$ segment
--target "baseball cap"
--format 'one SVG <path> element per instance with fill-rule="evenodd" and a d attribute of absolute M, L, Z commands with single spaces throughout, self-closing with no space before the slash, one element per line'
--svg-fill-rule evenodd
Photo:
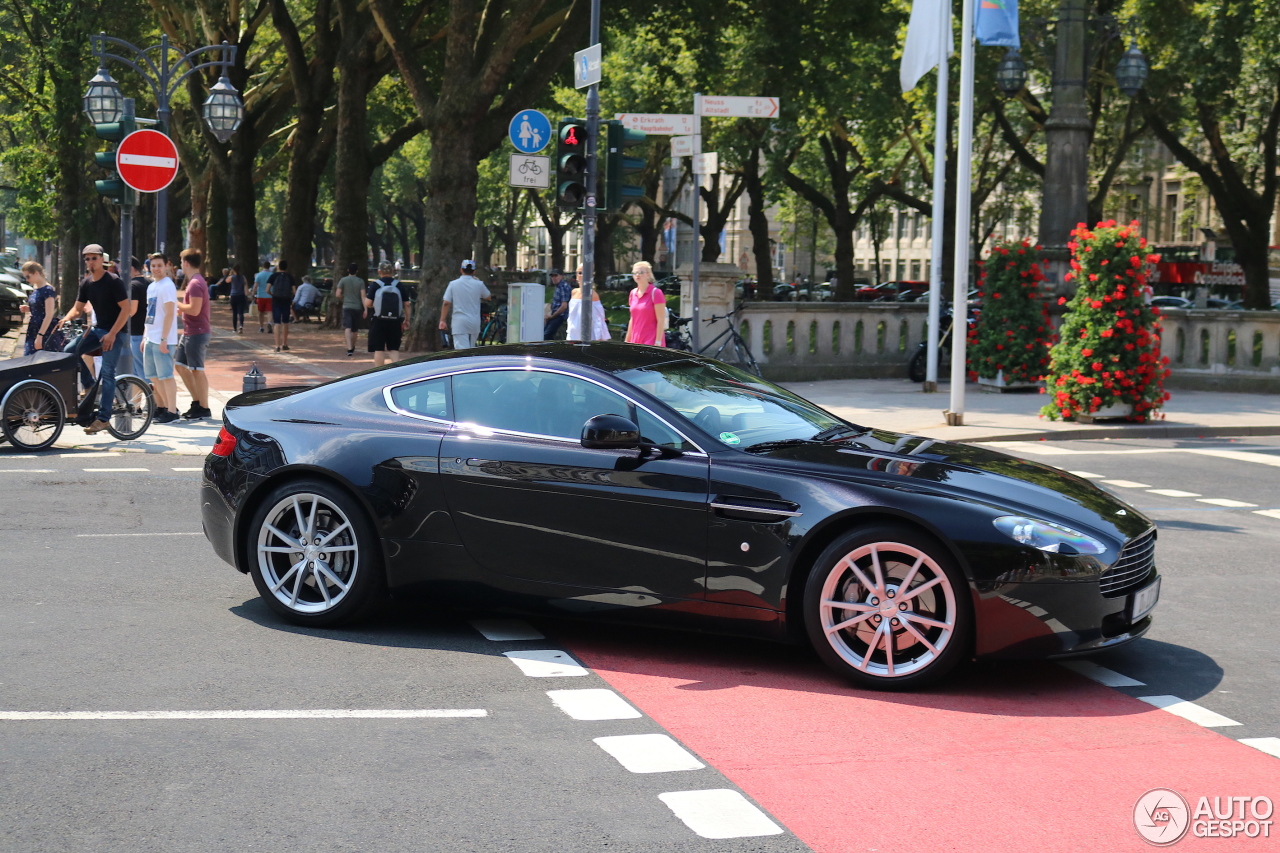
<path fill-rule="evenodd" d="M 563 276 L 562 270 L 558 268 L 551 268 L 549 275 L 559 275 Z"/>
<path fill-rule="evenodd" d="M 474 260 L 469 259 L 462 261 L 461 266 L 462 269 L 475 270 L 475 264 Z"/>
<path fill-rule="evenodd" d="M 82 256 L 86 254 L 96 254 L 105 256 L 106 254 L 101 244 L 87 244 L 82 251 Z"/>

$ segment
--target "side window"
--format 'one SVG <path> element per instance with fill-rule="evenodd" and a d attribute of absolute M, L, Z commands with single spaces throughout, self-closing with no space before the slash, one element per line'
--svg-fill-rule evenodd
<path fill-rule="evenodd" d="M 392 390 L 391 395 L 396 407 L 407 412 L 446 421 L 453 420 L 450 416 L 449 395 L 449 378 L 445 377 L 400 386 Z"/>
<path fill-rule="evenodd" d="M 577 440 L 586 421 L 595 415 L 608 413 L 631 416 L 631 405 L 625 398 L 593 383 L 566 375 L 534 371 L 517 370 L 481 372 L 455 375 L 452 380 L 456 420 L 461 423 L 471 423 L 488 428 Z"/>
<path fill-rule="evenodd" d="M 637 418 L 636 422 L 640 428 L 641 437 L 658 445 L 682 451 L 695 451 L 696 447 L 684 439 L 666 424 L 643 409 L 636 408 Z"/>

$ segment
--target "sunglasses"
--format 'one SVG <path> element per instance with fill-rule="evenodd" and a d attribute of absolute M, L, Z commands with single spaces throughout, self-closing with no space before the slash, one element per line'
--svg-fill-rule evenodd
<path fill-rule="evenodd" d="M 95 259 L 99 259 L 103 256 L 96 254 L 87 254 L 83 256 L 84 261 L 85 260 Z"/>

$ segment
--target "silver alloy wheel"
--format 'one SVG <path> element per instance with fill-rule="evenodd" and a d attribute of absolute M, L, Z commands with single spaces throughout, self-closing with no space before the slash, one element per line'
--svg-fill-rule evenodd
<path fill-rule="evenodd" d="M 947 573 L 925 552 L 897 541 L 865 544 L 847 554 L 834 565 L 824 580 L 819 605 L 821 629 L 831 648 L 852 667 L 869 675 L 892 679 L 918 672 L 939 658 L 956 633 L 956 597 Z"/>
<path fill-rule="evenodd" d="M 322 496 L 311 493 L 299 493 L 284 498 L 267 512 L 258 534 L 256 552 L 261 577 L 275 598 L 291 610 L 301 614 L 318 614 L 330 611 L 346 598 L 359 572 L 359 550 L 354 528 L 347 517 L 337 505 Z"/>

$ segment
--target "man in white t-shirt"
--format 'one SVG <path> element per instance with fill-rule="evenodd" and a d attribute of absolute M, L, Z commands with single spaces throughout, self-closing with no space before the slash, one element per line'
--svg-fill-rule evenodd
<path fill-rule="evenodd" d="M 147 287 L 147 298 L 143 356 L 143 369 L 145 377 L 153 386 L 157 407 L 153 422 L 163 424 L 178 420 L 173 354 L 178 342 L 177 315 L 177 292 L 173 279 L 174 269 L 167 256 L 161 253 L 155 253 L 149 257 L 149 267 L 153 280 Z"/>
<path fill-rule="evenodd" d="M 439 330 L 451 329 L 455 349 L 470 348 L 476 344 L 480 329 L 481 301 L 490 299 L 490 292 L 484 284 L 474 276 L 475 264 L 473 260 L 464 260 L 461 266 L 462 275 L 448 284 L 444 293 Z M 448 324 L 451 311 L 453 316 L 452 325 Z"/>

